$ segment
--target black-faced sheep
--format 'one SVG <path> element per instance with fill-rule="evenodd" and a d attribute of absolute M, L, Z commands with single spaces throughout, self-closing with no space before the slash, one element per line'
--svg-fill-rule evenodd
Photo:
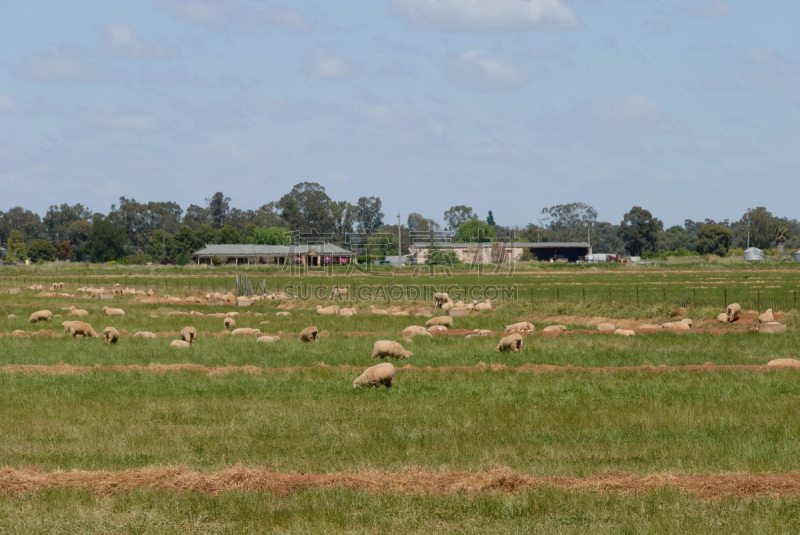
<path fill-rule="evenodd" d="M 187 326 L 180 331 L 181 339 L 191 344 L 195 341 L 197 334 L 197 330 L 191 326 Z"/>
<path fill-rule="evenodd" d="M 113 327 L 109 326 L 104 329 L 103 333 L 104 343 L 107 345 L 115 344 L 119 339 L 120 335 L 117 329 Z"/>
<path fill-rule="evenodd" d="M 311 326 L 302 330 L 300 334 L 300 340 L 306 342 L 317 341 L 319 332 L 315 326 Z"/>

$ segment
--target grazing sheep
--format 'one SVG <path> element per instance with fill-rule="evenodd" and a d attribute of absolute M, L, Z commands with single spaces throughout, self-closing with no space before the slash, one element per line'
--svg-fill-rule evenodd
<path fill-rule="evenodd" d="M 319 331 L 315 326 L 311 326 L 302 330 L 300 334 L 300 340 L 306 342 L 314 341 L 318 341 L 318 337 Z"/>
<path fill-rule="evenodd" d="M 636 334 L 635 331 L 631 330 L 620 329 L 616 329 L 614 332 L 615 335 L 628 336 L 633 336 Z"/>
<path fill-rule="evenodd" d="M 490 299 L 486 299 L 485 302 L 481 303 L 477 303 L 473 302 L 475 306 L 475 310 L 479 311 L 490 310 L 492 309 L 492 305 Z"/>
<path fill-rule="evenodd" d="M 339 310 L 339 315 L 342 316 L 352 316 L 357 315 L 357 310 L 354 308 L 343 308 Z"/>
<path fill-rule="evenodd" d="M 70 327 L 73 322 L 74 321 L 63 321 L 62 323 L 63 331 L 64 333 L 68 333 L 70 331 Z"/>
<path fill-rule="evenodd" d="M 7 319 L 15 319 L 17 316 L 14 314 L 9 314 L 7 317 Z"/>
<path fill-rule="evenodd" d="M 231 330 L 235 328 L 236 324 L 234 319 L 230 317 L 225 317 L 223 321 L 223 325 L 225 329 Z"/>
<path fill-rule="evenodd" d="M 446 326 L 440 325 L 433 325 L 426 330 L 430 333 L 446 331 L 448 330 Z"/>
<path fill-rule="evenodd" d="M 113 308 L 106 306 L 105 305 L 102 309 L 106 316 L 112 317 L 123 317 L 125 316 L 125 312 L 121 309 Z"/>
<path fill-rule="evenodd" d="M 544 327 L 543 332 L 564 332 L 568 329 L 563 325 L 551 325 L 553 326 Z"/>
<path fill-rule="evenodd" d="M 170 343 L 170 347 L 179 348 L 190 348 L 191 346 L 188 342 L 181 340 L 174 340 Z"/>
<path fill-rule="evenodd" d="M 84 317 L 89 315 L 88 311 L 81 309 L 77 309 L 74 305 L 70 307 L 69 306 L 70 312 L 69 316 L 78 317 Z"/>
<path fill-rule="evenodd" d="M 195 340 L 197 335 L 197 331 L 193 326 L 188 326 L 183 328 L 180 332 L 181 338 L 182 340 L 190 343 L 191 345 Z"/>
<path fill-rule="evenodd" d="M 772 309 L 767 309 L 764 313 L 758 316 L 758 323 L 764 324 L 765 323 L 770 323 L 775 322 L 775 321 Z"/>
<path fill-rule="evenodd" d="M 449 316 L 441 316 L 437 317 L 429 319 L 431 320 L 426 321 L 426 325 L 441 325 L 447 327 L 451 327 L 453 324 L 453 318 Z"/>
<path fill-rule="evenodd" d="M 266 335 L 264 336 L 258 337 L 257 342 L 266 343 L 271 343 L 280 341 L 280 337 L 276 336 L 272 336 Z"/>
<path fill-rule="evenodd" d="M 387 358 L 406 359 L 412 356 L 413 353 L 404 349 L 402 345 L 396 342 L 388 340 L 384 340 L 375 342 L 372 358 Z"/>
<path fill-rule="evenodd" d="M 260 329 L 248 328 L 238 328 L 231 331 L 231 336 L 252 336 L 260 334 Z"/>
<path fill-rule="evenodd" d="M 688 318 L 685 318 L 680 321 L 688 325 L 690 329 L 693 328 L 694 324 L 692 320 Z"/>
<path fill-rule="evenodd" d="M 291 312 L 285 311 L 280 311 L 275 313 L 276 316 L 290 316 L 291 314 Z"/>
<path fill-rule="evenodd" d="M 384 309 L 379 309 L 377 308 L 373 305 L 369 306 L 370 314 L 377 315 L 388 315 L 388 311 Z"/>
<path fill-rule="evenodd" d="M 521 335 L 517 334 L 513 334 L 502 338 L 499 343 L 495 350 L 497 352 L 513 351 L 514 352 L 521 352 L 523 344 L 523 340 Z"/>
<path fill-rule="evenodd" d="M 596 330 L 600 332 L 609 332 L 613 333 L 616 329 L 614 325 L 609 323 L 602 323 L 598 325 Z"/>
<path fill-rule="evenodd" d="M 317 305 L 316 310 L 319 315 L 334 315 L 338 314 L 339 308 L 338 306 L 331 306 L 323 308 L 321 305 Z"/>
<path fill-rule="evenodd" d="M 104 341 L 105 345 L 109 345 L 114 344 L 119 340 L 120 335 L 117 329 L 113 327 L 109 326 L 104 329 L 103 334 Z"/>
<path fill-rule="evenodd" d="M 58 284 L 59 283 L 53 282 L 52 285 L 51 290 L 54 291 L 58 290 L 59 289 Z"/>
<path fill-rule="evenodd" d="M 475 329 L 473 332 L 480 336 L 488 336 L 492 331 L 485 329 Z"/>
<path fill-rule="evenodd" d="M 334 288 L 332 291 L 331 297 L 336 298 L 334 297 L 346 298 L 348 294 L 348 289 L 346 288 Z"/>
<path fill-rule="evenodd" d="M 189 313 L 182 311 L 171 311 L 167 313 L 167 316 L 187 316 L 190 314 Z"/>
<path fill-rule="evenodd" d="M 766 366 L 777 367 L 785 367 L 800 368 L 800 360 L 788 358 L 781 358 L 779 359 L 775 359 L 768 362 Z"/>
<path fill-rule="evenodd" d="M 728 305 L 726 309 L 726 313 L 728 318 L 728 322 L 734 322 L 738 320 L 741 309 L 741 306 L 737 303 L 733 303 Z"/>
<path fill-rule="evenodd" d="M 37 312 L 32 313 L 29 319 L 29 323 L 36 323 L 42 321 L 50 322 L 52 317 L 52 312 L 48 310 L 35 311 Z"/>
<path fill-rule="evenodd" d="M 506 326 L 505 331 L 510 332 L 531 332 L 535 331 L 534 325 L 528 322 L 519 322 L 514 324 Z"/>
<path fill-rule="evenodd" d="M 443 292 L 438 292 L 434 294 L 434 308 L 442 308 L 443 305 L 448 302 L 452 302 L 451 297 L 447 293 Z"/>
<path fill-rule="evenodd" d="M 97 333 L 93 329 L 88 323 L 77 321 L 72 321 L 70 325 L 69 330 L 70 334 L 74 337 L 79 337 L 77 336 L 86 337 L 98 337 Z"/>
<path fill-rule="evenodd" d="M 672 330 L 676 331 L 685 330 L 690 330 L 690 326 L 682 321 L 677 322 L 671 322 L 662 324 L 662 329 Z"/>
<path fill-rule="evenodd" d="M 136 338 L 157 338 L 156 334 L 152 332 L 146 331 L 138 331 L 140 332 L 136 332 L 133 336 Z"/>
<path fill-rule="evenodd" d="M 406 327 L 403 331 L 404 333 L 408 333 L 412 334 L 417 333 L 427 333 L 427 331 L 424 327 L 416 325 Z"/>
<path fill-rule="evenodd" d="M 354 388 L 367 387 L 379 387 L 384 384 L 387 388 L 392 388 L 392 384 L 395 373 L 395 369 L 393 365 L 388 363 L 381 363 L 366 369 L 359 377 L 354 380 L 353 385 Z"/>
<path fill-rule="evenodd" d="M 450 310 L 450 309 L 454 308 L 454 307 L 453 303 L 448 301 L 449 302 L 444 303 L 440 308 L 444 311 Z"/>

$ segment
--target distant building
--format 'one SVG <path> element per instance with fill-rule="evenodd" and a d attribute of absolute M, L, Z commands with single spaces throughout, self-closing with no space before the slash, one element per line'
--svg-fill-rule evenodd
<path fill-rule="evenodd" d="M 454 243 L 442 242 L 435 245 L 442 250 L 453 251 L 461 262 L 471 264 L 480 264 L 501 263 L 521 260 L 524 250 L 530 251 L 533 257 L 540 261 L 561 261 L 574 262 L 583 261 L 587 255 L 591 255 L 591 245 L 584 242 L 570 243 L 566 242 L 516 243 Z M 415 243 L 409 247 L 412 264 L 425 264 L 430 253 L 430 243 Z"/>
<path fill-rule="evenodd" d="M 337 265 L 345 261 L 349 263 L 355 259 L 355 253 L 332 244 L 326 243 L 313 245 L 265 245 L 243 244 L 211 244 L 193 254 L 198 263 L 206 263 L 211 264 L 213 257 L 225 258 L 228 263 L 232 261 L 238 264 L 258 265 L 263 264 L 281 265 L 289 263 L 295 263 L 314 266 L 319 266 L 329 263 Z"/>

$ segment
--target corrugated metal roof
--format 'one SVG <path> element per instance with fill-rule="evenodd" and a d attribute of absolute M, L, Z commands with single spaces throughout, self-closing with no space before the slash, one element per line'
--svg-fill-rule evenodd
<path fill-rule="evenodd" d="M 522 248 L 590 248 L 589 244 L 585 242 L 496 242 L 505 247 Z M 484 243 L 455 243 L 443 242 L 435 244 L 441 248 L 467 248 L 473 245 L 477 247 L 482 247 L 486 248 L 494 245 L 490 242 Z M 430 247 L 430 243 L 423 243 L 417 242 L 412 245 L 418 248 L 425 248 Z"/>
<path fill-rule="evenodd" d="M 196 256 L 211 256 L 215 255 L 231 257 L 240 256 L 282 256 L 298 254 L 301 255 L 307 254 L 312 250 L 318 254 L 330 254 L 342 256 L 347 255 L 354 255 L 354 253 L 345 249 L 329 243 L 313 245 L 306 244 L 285 246 L 281 245 L 230 244 L 207 244 L 205 248 L 193 253 Z"/>

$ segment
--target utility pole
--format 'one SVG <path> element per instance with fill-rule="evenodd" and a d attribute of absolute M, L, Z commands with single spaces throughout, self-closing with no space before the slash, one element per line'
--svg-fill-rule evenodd
<path fill-rule="evenodd" d="M 750 222 L 751 222 L 749 214 L 748 213 L 747 228 L 748 232 L 747 239 L 747 247 L 749 250 L 750 246 Z"/>
<path fill-rule="evenodd" d="M 399 208 L 398 210 L 398 216 L 397 214 L 398 220 L 398 267 L 402 266 L 402 250 L 401 227 L 401 218 Z"/>

